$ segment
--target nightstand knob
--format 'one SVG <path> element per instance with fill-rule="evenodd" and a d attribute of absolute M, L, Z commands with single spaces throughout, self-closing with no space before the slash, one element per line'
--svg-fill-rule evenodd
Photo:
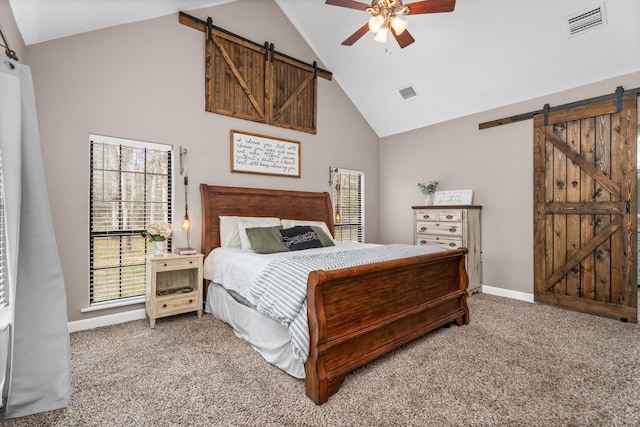
<path fill-rule="evenodd" d="M 167 263 L 164 263 L 163 266 L 166 267 L 167 267 Z"/>
<path fill-rule="evenodd" d="M 190 299 L 189 301 L 190 305 L 193 301 L 193 299 Z"/>
<path fill-rule="evenodd" d="M 163 303 L 163 308 L 166 308 L 167 306 L 166 302 L 164 305 Z"/>
<path fill-rule="evenodd" d="M 193 264 L 193 261 L 189 261 L 190 264 Z"/>

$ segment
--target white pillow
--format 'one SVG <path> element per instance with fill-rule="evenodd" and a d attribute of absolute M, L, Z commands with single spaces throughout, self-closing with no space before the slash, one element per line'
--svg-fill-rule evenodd
<path fill-rule="evenodd" d="M 238 217 L 238 232 L 241 245 L 240 247 L 244 250 L 252 250 L 252 247 L 246 232 L 247 228 L 279 226 L 281 223 L 279 218 L 271 217 Z"/>
<path fill-rule="evenodd" d="M 239 248 L 241 247 L 241 243 L 238 230 L 238 216 L 219 216 L 220 224 L 220 233 L 221 247 Z"/>
<path fill-rule="evenodd" d="M 247 224 L 252 224 L 243 228 L 242 233 L 244 235 L 244 239 L 248 242 L 248 238 L 246 234 L 245 228 L 270 226 L 275 225 L 280 225 L 280 221 L 279 218 L 264 217 L 250 217 L 228 216 L 219 216 L 220 224 L 220 233 L 221 247 L 242 248 L 242 244 L 240 228 L 240 221 L 244 221 Z"/>
<path fill-rule="evenodd" d="M 298 220 L 282 219 L 281 223 L 284 229 L 291 228 L 295 226 L 317 226 L 322 228 L 329 237 L 333 240 L 333 236 L 325 222 L 319 221 Z"/>

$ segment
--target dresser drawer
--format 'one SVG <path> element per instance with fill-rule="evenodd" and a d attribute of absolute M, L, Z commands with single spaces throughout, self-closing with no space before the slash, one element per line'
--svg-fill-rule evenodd
<path fill-rule="evenodd" d="M 461 222 L 433 222 L 421 221 L 416 223 L 416 233 L 427 234 L 448 235 L 457 236 L 462 236 L 462 231 L 463 227 Z"/>
<path fill-rule="evenodd" d="M 442 247 L 448 249 L 454 249 L 462 247 L 462 237 L 434 236 L 436 235 L 417 235 L 415 245 L 428 245 Z"/>
<path fill-rule="evenodd" d="M 198 309 L 198 300 L 196 291 L 180 297 L 173 297 L 164 299 L 158 298 L 156 302 L 156 315 L 160 317 L 166 314 L 170 314 L 180 312 L 186 312 Z"/>
<path fill-rule="evenodd" d="M 416 210 L 415 213 L 415 217 L 417 221 L 436 221 L 437 219 L 437 210 Z"/>
<path fill-rule="evenodd" d="M 458 222 L 462 221 L 462 210 L 437 210 L 437 221 L 444 222 Z"/>
<path fill-rule="evenodd" d="M 192 268 L 196 268 L 200 265 L 197 260 L 192 258 L 187 258 L 183 259 L 177 258 L 172 259 L 168 259 L 163 261 L 153 263 L 156 272 L 179 270 L 187 269 Z"/>

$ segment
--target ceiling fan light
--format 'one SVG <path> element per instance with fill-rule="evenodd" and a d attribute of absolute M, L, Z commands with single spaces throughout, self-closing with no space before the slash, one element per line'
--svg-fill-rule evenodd
<path fill-rule="evenodd" d="M 387 42 L 387 37 L 388 29 L 386 28 L 381 28 L 377 33 L 374 39 L 376 42 L 385 43 Z"/>
<path fill-rule="evenodd" d="M 368 23 L 370 31 L 377 33 L 381 28 L 384 22 L 384 20 L 380 15 L 376 15 L 371 17 Z"/>
<path fill-rule="evenodd" d="M 391 22 L 391 25 L 394 30 L 396 35 L 399 35 L 403 33 L 406 29 L 408 25 L 407 21 L 403 20 L 397 16 L 395 16 Z"/>

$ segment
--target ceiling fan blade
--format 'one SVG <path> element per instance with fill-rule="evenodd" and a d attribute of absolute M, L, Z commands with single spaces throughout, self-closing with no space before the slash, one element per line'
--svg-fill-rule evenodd
<path fill-rule="evenodd" d="M 415 42 L 415 40 L 409 32 L 408 30 L 403 31 L 400 35 L 397 35 L 394 29 L 392 28 L 391 27 L 391 31 L 395 38 L 401 48 L 404 48 L 409 45 Z"/>
<path fill-rule="evenodd" d="M 454 11 L 456 0 L 425 0 L 417 2 L 406 4 L 410 9 L 409 15 L 418 14 L 435 13 L 450 12 Z"/>
<path fill-rule="evenodd" d="M 325 4 L 355 9 L 364 11 L 372 5 L 366 4 L 351 0 L 325 0 Z"/>
<path fill-rule="evenodd" d="M 364 26 L 359 29 L 340 44 L 347 46 L 351 46 L 365 34 L 369 31 L 369 27 L 367 22 Z"/>

